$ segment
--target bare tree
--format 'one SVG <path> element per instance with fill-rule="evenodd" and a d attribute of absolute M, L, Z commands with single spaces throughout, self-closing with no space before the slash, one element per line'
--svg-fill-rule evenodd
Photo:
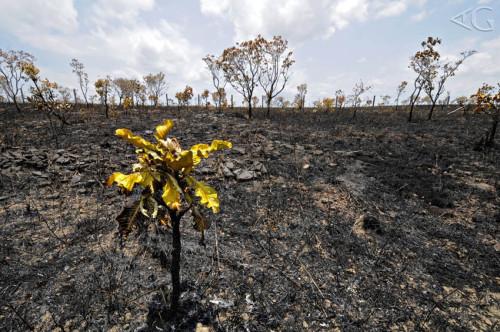
<path fill-rule="evenodd" d="M 122 106 L 122 102 L 125 97 L 130 97 L 133 93 L 133 80 L 128 79 L 124 78 L 116 78 L 111 81 L 111 86 L 114 91 L 119 99 L 118 106 Z"/>
<path fill-rule="evenodd" d="M 389 95 L 382 95 L 380 96 L 381 100 L 381 103 L 380 101 L 379 106 L 388 106 L 390 102 L 391 98 L 391 96 Z"/>
<path fill-rule="evenodd" d="M 24 51 L 4 51 L 0 48 L 0 77 L 3 77 L 0 81 L 1 88 L 3 89 L 8 99 L 13 102 L 17 110 L 20 111 L 20 107 L 18 103 L 18 96 L 25 81 L 27 81 L 27 77 L 23 75 L 22 67 L 25 63 L 34 63 L 34 56 Z"/>
<path fill-rule="evenodd" d="M 218 110 L 221 110 L 224 105 L 227 104 L 227 98 L 226 93 L 224 88 L 219 88 L 219 89 L 211 94 L 213 102 Z"/>
<path fill-rule="evenodd" d="M 337 110 L 341 110 L 346 101 L 346 97 L 343 91 L 344 90 L 338 89 L 340 90 L 336 90 L 335 95 L 335 106 Z"/>
<path fill-rule="evenodd" d="M 366 86 L 363 82 L 362 80 L 354 85 L 351 98 L 353 104 L 354 110 L 352 119 L 354 120 L 356 117 L 357 110 L 358 108 L 361 104 L 362 100 L 361 101 L 361 96 L 372 88 L 371 86 Z M 368 102 L 372 103 L 371 98 Z"/>
<path fill-rule="evenodd" d="M 79 86 L 86 104 L 87 109 L 89 106 L 89 104 L 87 96 L 88 92 L 88 86 L 89 82 L 88 75 L 84 70 L 85 69 L 83 63 L 79 62 L 75 57 L 73 60 L 72 58 L 70 65 L 72 68 L 72 72 L 76 74 L 78 78 Z"/>
<path fill-rule="evenodd" d="M 305 107 L 305 97 L 307 93 L 307 85 L 308 84 L 304 83 L 297 86 L 297 93 L 294 98 L 294 104 L 299 110 L 304 111 Z"/>
<path fill-rule="evenodd" d="M 292 51 L 287 52 L 289 43 L 280 36 L 274 36 L 272 40 L 266 41 L 259 43 L 261 56 L 261 74 L 259 77 L 259 83 L 265 93 L 267 109 L 267 114 L 269 117 L 272 99 L 279 95 L 284 89 L 289 78 L 289 69 L 295 61 L 292 58 Z"/>
<path fill-rule="evenodd" d="M 151 74 L 151 73 L 143 77 L 145 84 L 147 94 L 148 92 L 148 97 L 152 102 L 152 104 L 156 107 L 158 104 L 159 97 L 167 87 L 167 84 L 165 80 L 165 74 L 162 72 L 155 74 Z"/>
<path fill-rule="evenodd" d="M 439 52 L 437 58 L 429 64 L 429 68 L 424 72 L 428 75 L 424 75 L 424 90 L 430 100 L 431 107 L 428 114 L 428 120 L 432 119 L 433 112 L 438 101 L 443 92 L 446 81 L 451 77 L 455 76 L 458 69 L 466 59 L 477 52 L 473 50 L 469 50 L 461 53 L 458 60 L 445 63 L 441 63 Z"/>
<path fill-rule="evenodd" d="M 218 93 L 216 92 L 220 91 L 225 91 L 225 89 L 227 82 L 222 66 L 222 57 L 217 58 L 212 55 L 207 55 L 203 60 L 206 64 L 211 73 L 213 85 L 215 89 L 216 93 L 219 98 L 221 98 L 226 94 Z M 217 109 L 221 111 L 222 103 L 222 99 L 216 101 L 214 100 Z"/>
<path fill-rule="evenodd" d="M 205 105 L 205 108 L 208 108 L 209 102 L 210 93 L 208 89 L 205 89 L 201 95 L 202 101 Z"/>
<path fill-rule="evenodd" d="M 395 100 L 396 104 L 396 111 L 398 110 L 400 98 L 402 94 L 403 94 L 406 89 L 408 85 L 408 82 L 406 81 L 402 81 L 399 85 L 397 89 L 397 95 Z"/>
<path fill-rule="evenodd" d="M 266 41 L 260 35 L 253 40 L 244 41 L 224 50 L 221 59 L 221 67 L 224 73 L 224 77 L 231 85 L 235 91 L 242 95 L 244 100 L 251 101 L 261 74 L 261 45 Z M 252 103 L 248 102 L 248 117 L 252 119 Z"/>

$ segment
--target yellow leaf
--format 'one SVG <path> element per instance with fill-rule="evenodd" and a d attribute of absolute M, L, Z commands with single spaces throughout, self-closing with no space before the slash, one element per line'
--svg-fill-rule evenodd
<path fill-rule="evenodd" d="M 213 140 L 211 144 L 211 151 L 216 151 L 224 149 L 231 149 L 232 147 L 232 143 L 228 141 L 220 140 Z"/>
<path fill-rule="evenodd" d="M 190 150 L 192 151 L 193 155 L 193 161 L 194 165 L 200 164 L 201 158 L 208 158 L 210 152 L 210 146 L 206 144 L 198 144 L 193 146 L 192 146 Z"/>
<path fill-rule="evenodd" d="M 154 178 L 152 174 L 148 172 L 142 172 L 140 173 L 141 177 L 140 181 L 138 183 L 144 188 L 149 187 L 150 190 L 153 194 L 154 192 Z"/>
<path fill-rule="evenodd" d="M 157 126 L 155 132 L 155 136 L 157 140 L 163 140 L 174 126 L 174 122 L 171 120 L 165 120 L 161 125 Z"/>
<path fill-rule="evenodd" d="M 168 154 L 167 153 L 166 160 L 166 161 L 169 167 L 176 171 L 179 171 L 184 169 L 185 174 L 189 173 L 192 169 L 194 164 L 192 151 L 188 150 L 186 150 L 181 152 L 181 154 L 177 157 L 172 156 L 174 155 Z"/>
<path fill-rule="evenodd" d="M 115 172 L 107 179 L 106 184 L 110 187 L 114 182 L 121 188 L 127 191 L 127 192 L 131 192 L 136 184 L 140 185 L 144 188 L 149 187 L 152 193 L 154 189 L 153 183 L 154 179 L 148 172 L 137 172 L 129 174 L 124 174 L 120 172 Z"/>
<path fill-rule="evenodd" d="M 213 213 L 218 213 L 220 209 L 219 208 L 219 201 L 216 190 L 211 187 L 200 181 L 195 180 L 193 177 L 187 177 L 186 179 L 189 185 L 194 188 L 196 196 L 200 198 L 200 203 L 208 208 L 212 209 Z"/>
<path fill-rule="evenodd" d="M 200 164 L 201 158 L 208 158 L 209 154 L 215 151 L 221 150 L 227 148 L 229 149 L 232 148 L 232 143 L 227 141 L 219 140 L 213 140 L 210 145 L 206 144 L 199 144 L 192 146 L 190 150 L 193 152 L 193 159 L 194 165 Z"/>
<path fill-rule="evenodd" d="M 124 139 L 135 146 L 142 149 L 151 150 L 153 151 L 156 150 L 155 146 L 151 143 L 143 138 L 139 136 L 133 135 L 133 134 L 129 129 L 125 129 L 124 128 L 120 129 L 117 129 L 115 133 L 120 138 Z"/>
<path fill-rule="evenodd" d="M 173 210 L 179 210 L 181 205 L 180 196 L 181 190 L 176 180 L 170 175 L 168 175 L 166 183 L 163 189 L 162 199 L 168 207 Z"/>
<path fill-rule="evenodd" d="M 114 183 L 115 183 L 121 188 L 129 192 L 133 190 L 134 186 L 136 183 L 140 183 L 142 181 L 142 177 L 140 173 L 124 174 L 120 172 L 115 172 L 107 179 L 106 183 L 109 187 L 110 186 Z"/>

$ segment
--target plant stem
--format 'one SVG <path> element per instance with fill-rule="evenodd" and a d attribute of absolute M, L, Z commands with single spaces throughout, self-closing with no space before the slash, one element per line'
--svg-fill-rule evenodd
<path fill-rule="evenodd" d="M 180 287 L 180 268 L 181 246 L 180 223 L 181 216 L 174 212 L 170 214 L 172 225 L 172 248 L 173 246 L 172 255 L 171 278 L 172 282 L 171 305 L 170 309 L 172 314 L 174 314 L 177 312 L 179 304 L 179 300 L 181 292 Z"/>

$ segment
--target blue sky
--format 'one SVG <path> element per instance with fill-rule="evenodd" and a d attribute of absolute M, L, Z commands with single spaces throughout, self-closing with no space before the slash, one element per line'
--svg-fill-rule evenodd
<path fill-rule="evenodd" d="M 168 91 L 171 96 L 187 84 L 193 86 L 196 92 L 211 87 L 210 76 L 201 59 L 208 53 L 217 54 L 237 41 L 251 38 L 260 33 L 267 37 L 278 34 L 289 40 L 296 62 L 292 69 L 293 74 L 284 96 L 291 99 L 298 84 L 308 83 L 308 101 L 335 94 L 335 90 L 342 89 L 348 93 L 359 79 L 373 86 L 371 95 L 394 94 L 396 87 L 403 80 L 411 81 L 414 76 L 408 68 L 409 57 L 419 48 L 419 43 L 428 36 L 437 36 L 443 39 L 442 54 L 451 60 L 463 50 L 474 49 L 479 52 L 468 60 L 447 87 L 452 96 L 469 95 L 483 82 L 497 83 L 500 73 L 500 0 L 258 0 L 141 0 L 0 0 L 0 49 L 22 49 L 35 55 L 43 76 L 69 87 L 75 87 L 77 82 L 68 64 L 74 56 L 84 63 L 92 81 L 105 75 L 134 77 L 138 78 L 150 72 L 165 71 L 169 85 Z M 463 23 L 466 27 L 453 23 L 451 19 L 463 12 Z"/>

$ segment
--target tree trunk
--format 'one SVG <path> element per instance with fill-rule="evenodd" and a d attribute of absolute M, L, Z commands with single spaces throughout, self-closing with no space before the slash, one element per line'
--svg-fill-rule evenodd
<path fill-rule="evenodd" d="M 107 120 L 109 118 L 108 109 L 107 97 L 107 93 L 106 93 L 104 98 L 105 108 L 105 116 Z"/>
<path fill-rule="evenodd" d="M 272 99 L 268 97 L 266 102 L 267 104 L 267 117 L 269 117 L 270 116 L 271 104 Z"/>
<path fill-rule="evenodd" d="M 252 117 L 252 104 L 250 101 L 248 104 L 248 114 L 250 120 Z"/>
<path fill-rule="evenodd" d="M 21 110 L 19 104 L 18 104 L 16 99 L 14 96 L 12 99 L 16 108 L 17 111 L 20 112 L 21 112 Z"/>
<path fill-rule="evenodd" d="M 496 133 L 498 125 L 499 120 L 497 116 L 493 121 L 492 127 L 488 133 L 486 144 L 488 146 L 493 146 Z"/>
<path fill-rule="evenodd" d="M 181 248 L 180 221 L 181 217 L 176 214 L 178 213 L 174 212 L 170 214 L 172 224 L 172 256 L 171 269 L 172 291 L 170 301 L 170 309 L 172 314 L 175 314 L 177 312 L 179 305 L 179 301 L 181 293 L 180 278 L 180 270 Z"/>
<path fill-rule="evenodd" d="M 415 104 L 414 100 L 413 102 L 412 100 L 410 107 L 409 117 L 408 118 L 408 122 L 411 122 L 412 121 L 412 117 Z"/>
<path fill-rule="evenodd" d="M 433 112 L 435 108 L 436 104 L 436 101 L 432 101 L 432 103 L 428 116 L 428 120 L 431 120 L 432 118 Z"/>
<path fill-rule="evenodd" d="M 415 104 L 418 99 L 421 92 L 421 89 L 419 89 L 417 94 L 415 96 L 415 91 L 410 98 L 411 108 L 410 106 L 410 111 L 409 115 L 408 122 L 411 122 L 412 121 L 412 117 Z"/>

